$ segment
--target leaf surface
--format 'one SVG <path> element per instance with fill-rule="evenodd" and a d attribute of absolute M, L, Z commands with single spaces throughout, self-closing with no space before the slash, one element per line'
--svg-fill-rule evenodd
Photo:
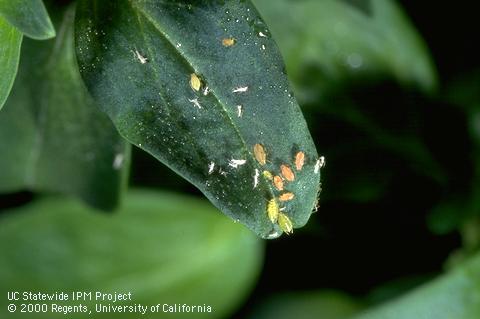
<path fill-rule="evenodd" d="M 55 36 L 55 30 L 42 0 L 0 0 L 0 17 L 4 17 L 7 21 L 28 37 L 39 40 L 43 40 L 51 38 Z"/>
<path fill-rule="evenodd" d="M 20 51 L 22 39 L 22 35 L 4 19 L 0 15 L 0 75 L 1 73 L 0 82 L 0 110 L 1 110 L 9 94 L 14 82 L 17 72 L 20 55 Z"/>
<path fill-rule="evenodd" d="M 265 169 L 279 176 L 282 163 L 294 168 L 294 157 L 299 150 L 305 153 L 306 161 L 301 171 L 295 171 L 295 181 L 286 184 L 285 189 L 295 194 L 295 199 L 281 205 L 296 228 L 303 226 L 307 221 L 314 207 L 319 189 L 319 172 L 315 173 L 314 169 L 318 156 L 300 109 L 290 90 L 281 57 L 268 29 L 249 1 L 151 1 L 125 0 L 112 2 L 85 0 L 79 2 L 76 25 L 76 46 L 81 73 L 92 95 L 113 121 L 123 136 L 131 142 L 151 154 L 195 185 L 224 213 L 244 224 L 264 238 L 275 238 L 281 234 L 279 227 L 268 219 L 266 211 L 268 201 L 281 195 L 269 180 L 262 176 Z M 263 145 L 266 155 L 266 164 L 262 165 L 255 158 L 254 147 L 257 143 Z"/>

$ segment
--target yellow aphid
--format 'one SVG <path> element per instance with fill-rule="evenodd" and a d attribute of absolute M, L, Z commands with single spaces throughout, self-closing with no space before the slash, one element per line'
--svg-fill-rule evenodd
<path fill-rule="evenodd" d="M 266 155 L 265 148 L 260 144 L 255 144 L 253 149 L 255 158 L 261 165 L 265 165 L 266 163 Z"/>
<path fill-rule="evenodd" d="M 273 176 L 271 172 L 269 171 L 263 171 L 263 175 L 266 179 L 271 180 L 273 180 Z"/>
<path fill-rule="evenodd" d="M 278 215 L 278 224 L 283 231 L 287 234 L 289 234 L 293 233 L 293 225 L 290 219 L 284 214 L 280 212 Z"/>
<path fill-rule="evenodd" d="M 267 214 L 269 219 L 272 223 L 276 223 L 278 219 L 279 213 L 279 208 L 277 203 L 275 199 L 272 199 L 268 202 L 267 207 Z"/>
<path fill-rule="evenodd" d="M 190 85 L 194 91 L 198 91 L 200 90 L 202 86 L 202 82 L 200 78 L 194 73 L 192 73 L 191 76 L 190 81 Z"/>
<path fill-rule="evenodd" d="M 297 171 L 301 171 L 304 165 L 305 161 L 305 153 L 304 153 L 300 151 L 296 154 L 295 159 L 295 164 Z"/>
<path fill-rule="evenodd" d="M 222 41 L 223 46 L 227 47 L 231 47 L 231 46 L 235 45 L 236 41 L 234 38 L 224 38 Z"/>
<path fill-rule="evenodd" d="M 291 182 L 294 181 L 295 177 L 294 173 L 288 165 L 281 165 L 280 170 L 281 168 L 281 173 L 286 180 Z"/>
<path fill-rule="evenodd" d="M 293 199 L 295 196 L 294 194 L 290 192 L 285 192 L 287 193 L 284 193 L 279 196 L 279 200 L 283 202 L 285 201 L 289 201 Z"/>
<path fill-rule="evenodd" d="M 280 191 L 282 191 L 284 189 L 284 185 L 283 180 L 280 176 L 274 176 L 273 181 L 274 186 Z"/>

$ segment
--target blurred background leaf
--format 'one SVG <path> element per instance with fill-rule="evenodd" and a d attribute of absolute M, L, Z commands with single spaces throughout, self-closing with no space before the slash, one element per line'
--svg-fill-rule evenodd
<path fill-rule="evenodd" d="M 325 291 L 323 292 L 311 292 L 289 293 L 278 294 L 272 296 L 262 303 L 254 312 L 251 317 L 257 319 L 289 319 L 293 318 L 300 319 L 344 319 L 348 318 L 362 309 L 359 302 L 355 301 L 351 297 L 339 292 Z"/>
<path fill-rule="evenodd" d="M 14 82 L 17 73 L 22 39 L 22 34 L 17 29 L 12 26 L 4 19 L 0 15 L 0 75 L 1 73 L 0 82 L 0 110 L 1 110 L 9 94 Z"/>
<path fill-rule="evenodd" d="M 354 317 L 351 319 L 413 319 L 475 319 L 480 317 L 480 256 L 477 255 L 467 262 L 458 267 L 454 270 L 425 285 L 418 288 L 404 296 Z"/>
<path fill-rule="evenodd" d="M 288 74 L 296 86 L 296 91 L 301 103 L 314 100 L 346 79 L 359 78 L 375 75 L 391 75 L 403 83 L 420 87 L 429 93 L 437 87 L 437 75 L 428 51 L 424 42 L 401 9 L 394 0 L 348 1 L 322 0 L 304 0 L 300 1 L 280 0 L 273 5 L 267 0 L 255 0 L 254 2 L 269 26 L 286 60 Z"/>
<path fill-rule="evenodd" d="M 130 147 L 120 136 L 106 115 L 99 111 L 87 92 L 81 80 L 75 60 L 73 41 L 73 6 L 66 11 L 58 8 L 56 17 L 59 33 L 58 37 L 49 41 L 37 41 L 25 39 L 22 52 L 22 62 L 17 79 L 10 97 L 0 115 L 0 193 L 13 192 L 27 189 L 36 191 L 59 192 L 76 195 L 90 204 L 103 209 L 112 209 L 117 206 L 126 183 L 129 166 Z"/>
<path fill-rule="evenodd" d="M 223 318 L 233 311 L 246 296 L 255 281 L 261 265 L 263 253 L 263 243 L 252 233 L 239 224 L 234 223 L 220 214 L 208 202 L 170 193 L 137 190 L 129 192 L 121 209 L 114 215 L 100 214 L 73 200 L 56 198 L 44 199 L 20 208 L 4 212 L 0 217 L 0 248 L 2 255 L 0 262 L 0 291 L 3 296 L 9 291 L 71 292 L 76 291 L 132 292 L 133 301 L 125 304 L 140 303 L 144 305 L 169 304 L 212 305 L 213 313 L 195 313 L 195 318 Z M 192 313 L 172 313 L 160 317 L 192 318 Z M 65 318 L 63 314 L 37 314 L 34 318 Z M 138 314 L 115 314 L 115 318 L 139 318 Z M 100 314 L 93 313 L 92 318 L 112 318 L 112 313 Z M 3 313 L 6 308 L 7 298 L 2 298 L 0 304 Z M 9 314 L 9 318 L 23 318 L 24 313 Z M 71 314 L 70 318 L 84 318 L 85 314 Z M 92 307 L 96 302 L 86 302 Z"/>
<path fill-rule="evenodd" d="M 0 0 L 0 17 L 2 16 L 11 24 L 28 37 L 39 40 L 43 40 L 51 38 L 55 36 L 55 30 L 42 0 Z"/>

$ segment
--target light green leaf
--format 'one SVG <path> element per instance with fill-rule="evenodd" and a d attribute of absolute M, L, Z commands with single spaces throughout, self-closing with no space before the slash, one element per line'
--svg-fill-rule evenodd
<path fill-rule="evenodd" d="M 433 319 L 476 319 L 480 317 L 480 256 L 477 255 L 475 258 L 428 284 L 423 286 L 404 296 L 373 309 L 361 315 L 353 317 L 353 319 Z"/>
<path fill-rule="evenodd" d="M 107 116 L 100 112 L 85 89 L 76 65 L 73 38 L 73 11 L 70 9 L 59 18 L 59 37 L 50 41 L 34 41 L 27 38 L 24 42 L 21 67 L 11 95 L 0 115 L 0 192 L 12 192 L 24 189 L 59 192 L 76 195 L 93 205 L 105 209 L 112 209 L 117 205 L 124 187 L 129 166 L 129 146 L 119 135 Z"/>
<path fill-rule="evenodd" d="M 251 317 L 257 319 L 289 319 L 293 318 L 298 319 L 347 319 L 352 315 L 359 312 L 360 308 L 359 304 L 344 294 L 337 292 L 332 292 L 322 291 L 320 292 L 284 293 L 274 295 L 259 306 Z"/>
<path fill-rule="evenodd" d="M 28 37 L 39 40 L 43 40 L 51 38 L 55 36 L 55 30 L 50 19 L 47 11 L 42 1 L 43 0 L 0 0 L 0 18 L 3 16 L 7 21 Z"/>
<path fill-rule="evenodd" d="M 298 91 L 306 100 L 320 88 L 322 93 L 335 82 L 367 75 L 388 73 L 405 83 L 417 85 L 429 91 L 435 88 L 437 83 L 436 72 L 427 48 L 419 35 L 408 19 L 394 0 L 371 0 L 368 7 L 370 14 L 341 0 L 305 0 L 301 1 L 283 0 L 274 1 L 266 0 L 254 0 L 255 4 L 271 29 L 274 36 L 277 40 L 287 65 L 287 69 L 294 83 L 306 92 Z M 318 70 L 312 81 L 317 83 L 305 83 L 305 73 Z"/>
<path fill-rule="evenodd" d="M 9 94 L 14 82 L 17 72 L 20 54 L 20 51 L 22 39 L 22 34 L 13 27 L 11 26 L 0 16 L 0 93 L 0 110 L 1 110 Z"/>
<path fill-rule="evenodd" d="M 319 171 L 314 169 L 317 162 L 317 153 L 299 106 L 290 91 L 282 60 L 268 29 L 249 1 L 197 1 L 193 2 L 124 0 L 111 2 L 105 1 L 84 0 L 79 2 L 76 25 L 77 55 L 82 75 L 91 93 L 98 103 L 109 115 L 123 136 L 157 158 L 200 189 L 219 209 L 232 218 L 239 221 L 264 238 L 275 238 L 281 234 L 279 227 L 270 221 L 266 214 L 267 203 L 280 194 L 268 179 L 263 177 L 263 169 L 279 175 L 282 163 L 292 167 L 295 154 L 300 150 L 306 154 L 306 163 L 301 171 L 294 170 L 296 180 L 286 184 L 286 190 L 295 194 L 294 200 L 285 203 L 285 213 L 291 220 L 295 228 L 303 226 L 307 221 L 315 205 L 319 188 Z M 254 157 L 255 144 L 263 144 L 267 154 L 267 164 L 262 166 Z"/>
<path fill-rule="evenodd" d="M 253 285 L 260 269 L 263 251 L 263 243 L 242 226 L 222 217 L 206 201 L 165 193 L 141 191 L 132 191 L 126 197 L 124 206 L 115 214 L 98 214 L 75 201 L 64 199 L 45 199 L 15 210 L 4 212 L 0 217 L 0 248 L 2 255 L 0 262 L 0 293 L 5 297 L 0 299 L 0 317 L 25 318 L 25 313 L 16 312 L 7 316 L 7 291 L 62 292 L 71 293 L 75 291 L 132 293 L 131 301 L 121 302 L 100 302 L 106 305 L 147 305 L 168 304 L 207 305 L 213 308 L 212 313 L 162 313 L 142 315 L 131 313 L 95 313 L 95 306 L 99 300 L 56 302 L 61 305 L 87 305 L 92 312 L 92 316 L 83 313 L 69 314 L 68 318 L 226 318 L 243 299 Z M 64 314 L 36 313 L 32 318 L 65 318 Z"/>

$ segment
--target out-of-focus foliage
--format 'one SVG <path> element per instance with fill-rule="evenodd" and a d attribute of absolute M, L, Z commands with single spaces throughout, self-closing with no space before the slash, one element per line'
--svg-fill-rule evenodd
<path fill-rule="evenodd" d="M 76 291 L 132 292 L 132 301 L 119 304 L 133 305 L 139 303 L 145 305 L 168 304 L 211 305 L 214 311 L 210 313 L 195 313 L 194 318 L 225 318 L 243 300 L 256 278 L 261 264 L 263 243 L 244 227 L 225 218 L 205 201 L 167 193 L 136 190 L 126 195 L 124 206 L 113 215 L 102 214 L 72 200 L 55 198 L 41 200 L 20 208 L 4 212 L 0 217 L 0 250 L 2 254 L 0 261 L 0 293 L 6 297 L 7 291 L 71 292 Z M 88 305 L 92 311 L 91 318 L 112 318 L 112 313 L 96 314 L 94 310 L 95 300 L 81 303 Z M 65 318 L 64 314 L 37 313 L 33 318 Z M 192 318 L 192 313 L 173 313 L 171 318 Z M 117 314 L 114 318 L 139 318 L 138 314 Z M 1 312 L 7 311 L 7 297 L 0 299 Z M 25 313 L 8 314 L 8 318 L 25 318 Z M 85 314 L 70 314 L 69 318 L 85 318 Z M 157 317 L 151 314 L 145 317 Z M 68 304 L 76 304 L 70 300 Z"/>
<path fill-rule="evenodd" d="M 312 319 L 316 318 L 321 319 L 345 319 L 358 312 L 362 309 L 359 303 L 346 295 L 338 292 L 323 292 L 286 293 L 271 296 L 268 300 L 264 301 L 251 317 L 257 319 L 289 319 L 293 318 L 300 319 Z"/>
<path fill-rule="evenodd" d="M 366 312 L 358 316 L 355 316 L 351 319 L 413 319 L 475 319 L 480 317 L 480 256 L 478 256 L 461 265 L 451 272 L 425 285 L 402 297 Z"/>
<path fill-rule="evenodd" d="M 124 190 L 129 169 L 130 148 L 128 143 L 122 139 L 108 117 L 99 110 L 86 90 L 80 76 L 75 59 L 73 31 L 74 10 L 71 6 L 68 10 L 57 10 L 55 18 L 59 31 L 58 37 L 48 41 L 38 41 L 25 38 L 22 51 L 22 61 L 16 82 L 9 98 L 0 114 L 0 192 L 13 192 L 27 189 L 37 191 L 58 192 L 76 195 L 92 205 L 107 210 L 115 208 L 121 199 Z"/>
<path fill-rule="evenodd" d="M 301 101 L 309 101 L 333 88 L 346 79 L 359 78 L 375 75 L 391 75 L 402 82 L 419 86 L 429 92 L 437 86 L 436 73 L 425 44 L 399 6 L 394 0 L 381 0 L 361 1 L 369 4 L 362 9 L 346 1 L 330 0 L 277 0 L 273 6 L 271 0 L 255 0 L 254 2 L 272 30 L 272 34 L 278 43 L 285 58 L 290 78 L 295 84 Z"/>
<path fill-rule="evenodd" d="M 0 110 L 1 110 L 9 94 L 17 72 L 22 38 L 22 34 L 17 29 L 12 26 L 4 19 L 0 15 L 0 93 Z"/>
<path fill-rule="evenodd" d="M 21 32 L 32 39 L 43 40 L 51 38 L 55 36 L 55 30 L 42 0 L 0 0 L 0 16 L 4 18 Z"/>

